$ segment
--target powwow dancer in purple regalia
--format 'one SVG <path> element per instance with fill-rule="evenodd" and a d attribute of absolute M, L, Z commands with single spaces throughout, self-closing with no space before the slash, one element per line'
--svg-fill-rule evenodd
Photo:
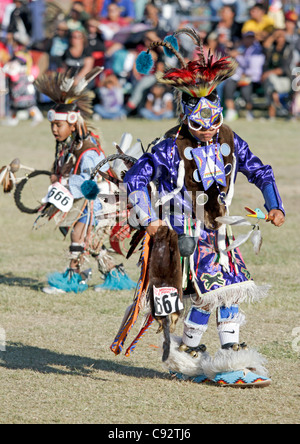
<path fill-rule="evenodd" d="M 177 90 L 181 111 L 180 124 L 169 131 L 152 149 L 152 153 L 145 153 L 125 175 L 128 195 L 138 219 L 155 247 L 150 258 L 150 277 L 149 288 L 152 316 L 161 323 L 171 311 L 171 326 L 169 321 L 169 332 L 174 329 L 172 316 L 182 308 L 181 302 L 171 310 L 173 290 L 168 292 L 167 286 L 190 296 L 192 303 L 184 319 L 183 337 L 165 336 L 163 352 L 163 363 L 169 371 L 180 379 L 191 379 L 196 382 L 211 381 L 219 385 L 256 386 L 265 387 L 271 383 L 264 365 L 265 360 L 256 350 L 248 349 L 245 343 L 240 344 L 239 331 L 246 317 L 239 311 L 239 304 L 246 301 L 256 302 L 266 295 L 268 287 L 259 287 L 252 280 L 237 246 L 242 243 L 233 238 L 232 225 L 251 225 L 246 218 L 229 215 L 229 209 L 233 196 L 237 173 L 241 172 L 260 189 L 264 197 L 268 220 L 278 227 L 284 223 L 285 214 L 271 166 L 265 165 L 251 152 L 247 143 L 223 123 L 222 108 L 215 88 L 233 74 L 236 68 L 236 61 L 227 57 L 219 58 L 209 54 L 205 56 L 201 40 L 193 29 L 183 29 L 161 42 L 153 43 L 147 51 L 140 54 L 137 60 L 137 70 L 146 75 L 152 68 L 150 49 L 162 45 L 167 55 L 176 55 L 181 67 L 169 69 L 157 81 L 173 87 Z M 160 259 L 165 253 L 161 251 L 168 245 L 163 230 L 169 230 L 178 237 L 178 244 L 181 260 L 181 289 L 168 278 L 174 270 L 166 270 L 166 261 Z M 213 310 L 217 310 L 217 328 L 221 347 L 214 357 L 210 356 L 201 342 Z M 192 62 L 186 62 L 179 52 L 176 36 L 181 33 L 189 35 L 197 46 L 199 59 Z M 251 231 L 253 244 L 262 244 L 258 229 Z M 163 287 L 164 301 L 157 287 Z M 116 353 L 113 342 L 112 349 Z"/>

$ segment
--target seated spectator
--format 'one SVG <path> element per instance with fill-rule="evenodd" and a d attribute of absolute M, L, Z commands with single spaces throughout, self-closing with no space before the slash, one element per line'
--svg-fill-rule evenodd
<path fill-rule="evenodd" d="M 142 75 L 138 73 L 134 63 L 131 77 L 132 89 L 126 104 L 127 114 L 136 114 L 137 110 L 142 107 L 146 95 L 150 88 L 157 82 L 155 73 L 164 72 L 165 68 L 164 62 L 162 60 L 163 56 L 164 57 L 162 48 L 158 47 L 152 49 L 151 54 L 155 64 L 155 67 L 152 72 L 148 75 Z M 145 33 L 142 45 L 138 47 L 136 53 L 136 57 L 142 50 L 147 50 L 152 42 L 160 40 L 159 39 L 155 32 L 152 31 Z"/>
<path fill-rule="evenodd" d="M 299 30 L 297 25 L 298 19 L 298 14 L 294 11 L 287 11 L 285 15 L 286 31 L 286 40 L 290 45 L 293 51 L 293 58 L 291 66 L 292 75 L 299 75 L 300 71 L 300 37 Z M 299 88 L 293 88 L 292 111 L 293 116 L 299 117 L 300 113 L 300 95 Z"/>
<path fill-rule="evenodd" d="M 92 52 L 104 52 L 105 50 L 105 46 L 104 39 L 101 32 L 99 28 L 99 24 L 100 24 L 98 20 L 92 18 L 87 21 L 86 27 L 87 29 L 87 33 L 88 43 L 90 48 Z"/>
<path fill-rule="evenodd" d="M 100 13 L 102 17 L 108 17 L 109 13 L 109 7 L 111 4 L 115 4 L 120 10 L 121 17 L 125 19 L 127 24 L 134 21 L 135 17 L 135 12 L 134 1 L 132 0 L 104 0 L 104 2 L 102 10 Z"/>
<path fill-rule="evenodd" d="M 144 16 L 141 22 L 151 26 L 151 30 L 155 32 L 158 36 L 160 39 L 164 39 L 168 32 L 172 30 L 172 29 L 169 24 L 161 15 L 158 8 L 155 4 L 151 3 L 147 3 L 145 7 L 144 14 Z"/>
<path fill-rule="evenodd" d="M 107 72 L 104 72 L 100 81 L 100 86 L 98 90 L 99 103 L 94 106 L 94 111 L 97 115 L 93 117 L 100 116 L 103 119 L 111 119 L 115 120 L 120 119 L 126 117 L 126 113 L 124 109 L 124 97 L 123 90 L 116 75 L 110 70 L 107 70 Z"/>
<path fill-rule="evenodd" d="M 55 34 L 50 43 L 49 54 L 49 66 L 50 70 L 56 70 L 62 68 L 63 64 L 63 58 L 64 54 L 69 47 L 68 28 L 66 22 L 60 22 L 57 26 Z"/>
<path fill-rule="evenodd" d="M 236 109 L 235 111 L 234 95 L 237 89 L 239 89 L 242 96 L 246 103 L 246 108 L 247 112 L 246 116 L 247 120 L 253 120 L 252 107 L 253 109 L 252 98 L 254 88 L 258 86 L 261 80 L 265 58 L 262 47 L 258 41 L 256 40 L 254 32 L 249 32 L 244 34 L 241 46 L 237 50 L 232 52 L 231 56 L 235 57 L 239 64 L 237 71 L 232 77 L 225 82 L 223 90 L 226 108 L 227 110 L 225 119 L 228 121 L 234 121 L 238 116 Z"/>
<path fill-rule="evenodd" d="M 91 51 L 88 45 L 87 38 L 86 34 L 84 30 L 76 30 L 71 32 L 69 40 L 69 46 L 62 58 L 65 71 L 70 68 L 77 69 L 78 71 L 77 77 L 79 79 L 85 76 L 92 69 L 94 65 L 94 61 L 92 57 Z"/>
<path fill-rule="evenodd" d="M 274 29 L 274 20 L 266 14 L 266 11 L 263 5 L 257 2 L 250 10 L 250 19 L 245 22 L 242 28 L 242 33 L 244 34 L 251 31 L 255 33 L 258 40 L 262 42 Z"/>
<path fill-rule="evenodd" d="M 292 45 L 293 48 L 300 52 L 300 37 L 299 30 L 297 25 L 298 21 L 298 16 L 295 11 L 287 11 L 285 15 L 285 16 L 286 38 L 287 42 Z"/>
<path fill-rule="evenodd" d="M 204 41 L 204 46 L 208 53 L 209 49 L 210 49 L 212 53 L 222 53 L 223 55 L 224 50 L 223 45 L 220 44 L 219 39 L 218 33 L 215 31 L 213 31 L 207 35 Z M 194 55 L 193 60 L 197 60 L 197 56 L 196 50 Z"/>
<path fill-rule="evenodd" d="M 164 85 L 158 84 L 154 84 L 151 89 L 147 96 L 146 102 L 144 107 L 140 109 L 139 114 L 142 117 L 149 120 L 155 120 L 170 119 L 174 117 L 173 105 L 174 99 L 173 94 L 167 91 Z"/>
<path fill-rule="evenodd" d="M 126 49 L 121 41 L 118 41 L 117 36 L 120 30 L 128 27 L 128 20 L 124 17 L 121 16 L 121 8 L 117 3 L 113 2 L 109 4 L 107 9 L 108 13 L 107 17 L 99 20 L 100 22 L 99 28 L 101 31 L 105 40 L 106 53 L 105 51 L 106 68 L 112 69 L 118 75 L 126 78 L 128 69 L 124 67 L 129 59 L 130 72 L 134 62 L 134 57 L 132 57 L 131 52 Z"/>
<path fill-rule="evenodd" d="M 110 3 L 107 8 L 107 14 L 99 19 L 100 23 L 99 27 L 103 35 L 105 40 L 113 42 L 114 37 L 120 30 L 128 25 L 128 21 L 121 15 L 122 11 L 120 6 L 115 3 Z"/>
<path fill-rule="evenodd" d="M 288 114 L 286 110 L 282 105 L 280 98 L 291 93 L 292 83 L 292 76 L 291 69 L 293 58 L 293 50 L 287 41 L 286 38 L 285 30 L 277 30 L 268 37 L 264 43 L 264 47 L 266 55 L 266 59 L 263 72 L 262 79 L 266 96 L 269 100 L 269 117 L 272 119 L 277 116 L 284 116 Z"/>
<path fill-rule="evenodd" d="M 235 20 L 236 15 L 235 10 L 232 6 L 228 5 L 223 7 L 220 11 L 220 21 L 213 26 L 212 31 L 216 31 L 218 35 L 225 32 L 228 34 L 228 39 L 231 43 L 232 47 L 236 43 L 240 41 L 242 35 L 241 33 L 242 25 Z"/>
<path fill-rule="evenodd" d="M 283 29 L 285 26 L 285 20 L 283 8 L 283 2 L 280 0 L 269 0 L 269 4 L 268 13 L 269 17 L 273 19 L 275 29 Z"/>
<path fill-rule="evenodd" d="M 28 0 L 14 0 L 15 6 L 16 6 L 12 13 L 10 17 L 10 21 L 7 30 L 7 39 L 10 44 L 13 44 L 13 41 L 16 40 L 26 46 L 30 44 L 31 39 L 32 21 L 31 12 L 27 6 Z"/>
<path fill-rule="evenodd" d="M 243 23 L 245 20 L 247 16 L 247 12 L 248 6 L 250 0 L 211 0 L 210 2 L 209 0 L 211 10 L 213 15 L 217 15 L 218 11 L 225 6 L 228 6 L 232 8 L 235 12 L 236 17 L 236 21 L 239 23 Z"/>
<path fill-rule="evenodd" d="M 81 29 L 84 27 L 87 21 L 90 17 L 85 10 L 84 4 L 83 3 L 79 1 L 74 1 L 76 2 L 73 2 L 71 10 L 68 17 L 66 19 L 67 24 L 70 31 Z"/>

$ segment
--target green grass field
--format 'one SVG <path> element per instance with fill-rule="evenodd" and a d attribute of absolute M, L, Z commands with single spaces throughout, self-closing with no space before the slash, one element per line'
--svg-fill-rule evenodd
<path fill-rule="evenodd" d="M 0 193 L 0 330 L 6 339 L 6 351 L 0 351 L 0 423 L 52 423 L 151 424 L 216 424 L 259 423 L 286 424 L 299 422 L 299 359 L 300 337 L 299 301 L 300 294 L 299 249 L 299 171 L 300 165 L 299 122 L 271 122 L 256 121 L 250 124 L 240 119 L 232 125 L 233 129 L 250 144 L 251 149 L 266 163 L 272 164 L 287 213 L 286 224 L 279 229 L 269 224 L 261 223 L 264 242 L 260 255 L 256 256 L 248 243 L 243 246 L 242 251 L 249 269 L 258 284 L 270 283 L 272 287 L 269 297 L 258 305 L 242 305 L 248 323 L 242 328 L 241 339 L 261 352 L 268 358 L 268 366 L 273 382 L 269 388 L 238 390 L 171 380 L 162 367 L 156 348 L 159 338 L 156 334 L 156 326 L 152 326 L 131 357 L 114 356 L 109 347 L 119 327 L 125 308 L 132 302 L 133 292 L 108 292 L 101 294 L 93 292 L 92 285 L 100 283 L 95 264 L 91 262 L 94 273 L 90 289 L 83 294 L 47 295 L 41 291 L 48 272 L 65 269 L 69 241 L 64 241 L 52 222 L 34 232 L 31 228 L 35 217 L 21 213 L 14 204 L 13 196 Z M 23 122 L 15 128 L 1 127 L 0 167 L 18 156 L 23 164 L 40 169 L 50 169 L 54 154 L 54 142 L 47 122 L 33 129 L 28 122 Z M 104 149 L 108 155 L 114 151 L 112 142 L 120 140 L 123 132 L 132 132 L 134 139 L 141 138 L 145 146 L 171 126 L 173 122 L 152 123 L 133 119 L 120 122 L 97 122 L 96 129 L 101 136 Z M 263 200 L 259 191 L 242 176 L 238 178 L 231 214 L 243 214 L 244 206 L 263 208 Z M 213 318 L 204 339 L 210 353 L 214 354 L 220 346 Z M 124 264 L 132 279 L 138 279 L 139 270 L 136 266 L 138 255 Z M 128 339 L 128 344 L 139 328 L 141 319 Z M 176 333 L 181 334 L 182 323 Z M 121 263 L 126 258 L 116 257 Z"/>

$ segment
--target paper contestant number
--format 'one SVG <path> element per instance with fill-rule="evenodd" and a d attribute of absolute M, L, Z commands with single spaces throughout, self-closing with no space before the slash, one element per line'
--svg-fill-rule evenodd
<path fill-rule="evenodd" d="M 158 316 L 166 316 L 175 312 L 177 312 L 183 309 L 183 305 L 180 299 L 176 288 L 168 287 L 161 288 L 157 288 L 154 286 L 153 288 L 154 298 L 155 314 Z"/>
<path fill-rule="evenodd" d="M 57 182 L 49 187 L 48 193 L 46 198 L 45 200 L 53 205 L 63 212 L 69 212 L 71 209 L 73 205 L 73 199 L 74 201 L 72 194 L 64 187 L 59 183 Z"/>

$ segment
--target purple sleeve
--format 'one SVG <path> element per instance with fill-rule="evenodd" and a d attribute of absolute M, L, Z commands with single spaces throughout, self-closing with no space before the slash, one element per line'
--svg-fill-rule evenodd
<path fill-rule="evenodd" d="M 170 149 L 168 141 L 163 141 L 154 147 L 152 154 L 148 153 L 144 154 L 126 174 L 124 178 L 124 183 L 127 188 L 127 194 L 141 225 L 145 226 L 158 219 L 157 215 L 151 203 L 151 200 L 147 190 L 149 183 L 162 177 L 167 177 L 170 169 L 168 151 Z"/>
<path fill-rule="evenodd" d="M 143 189 L 152 181 L 160 179 L 163 180 L 168 177 L 169 177 L 172 167 L 170 159 L 171 158 L 170 153 L 172 149 L 173 142 L 169 139 L 165 139 L 153 147 L 152 154 L 148 153 L 144 154 L 126 174 L 124 180 L 128 188 L 128 194 L 134 191 Z"/>
<path fill-rule="evenodd" d="M 142 190 L 153 180 L 155 172 L 155 168 L 153 156 L 150 154 L 144 154 L 126 174 L 124 178 L 124 183 L 126 183 L 128 195 L 135 191 Z"/>

